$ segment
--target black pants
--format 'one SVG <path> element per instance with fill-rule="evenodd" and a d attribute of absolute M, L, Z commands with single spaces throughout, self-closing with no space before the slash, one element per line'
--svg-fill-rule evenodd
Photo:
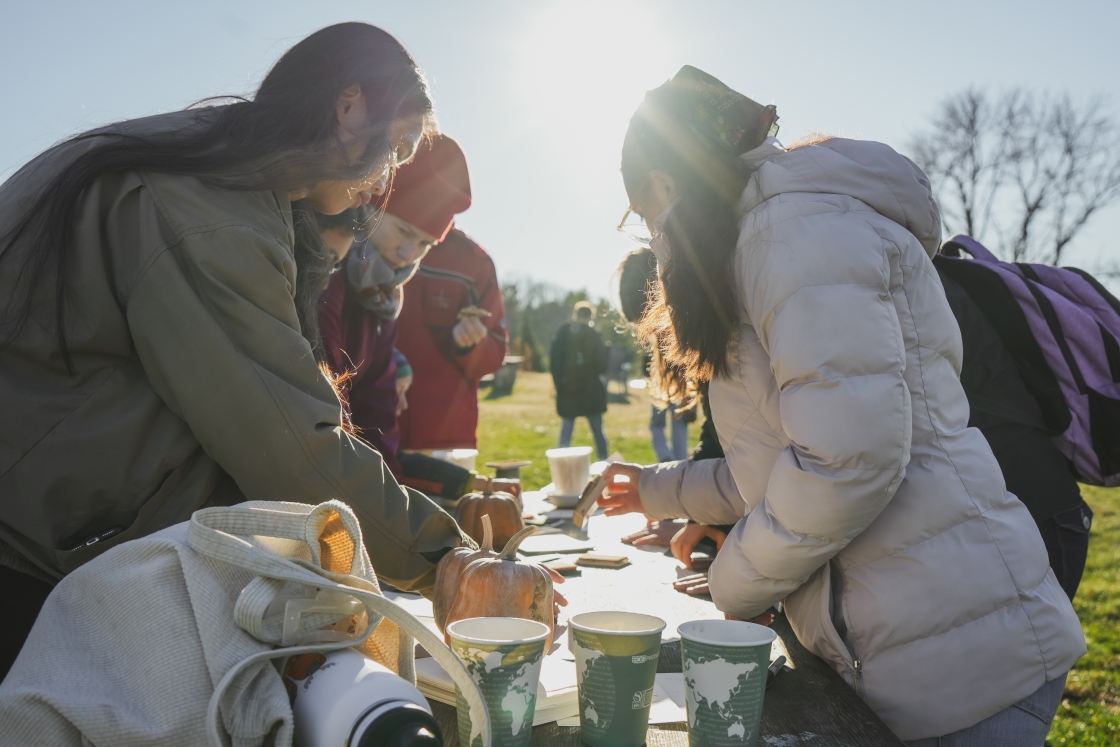
<path fill-rule="evenodd" d="M 1093 512 L 1081 497 L 1079 488 L 1065 458 L 1043 431 L 1015 424 L 1000 424 L 980 428 L 991 446 L 1003 473 L 1008 491 L 1016 495 L 1025 505 L 1033 517 L 1048 551 L 1050 564 L 1062 587 L 1072 601 L 1085 567 Z"/>
<path fill-rule="evenodd" d="M 4 599 L 4 610 L 0 617 L 0 682 L 6 676 L 19 653 L 42 607 L 53 587 L 38 579 L 18 571 L 0 565 L 0 598 Z"/>
<path fill-rule="evenodd" d="M 1061 512 L 1048 520 L 1036 522 L 1047 549 L 1050 565 L 1063 589 L 1072 601 L 1077 590 L 1085 568 L 1093 511 L 1083 500 L 1080 506 Z"/>

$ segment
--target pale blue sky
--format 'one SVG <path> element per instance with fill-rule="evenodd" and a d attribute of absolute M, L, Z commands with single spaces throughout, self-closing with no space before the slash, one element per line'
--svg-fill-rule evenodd
<path fill-rule="evenodd" d="M 754 99 L 778 104 L 784 141 L 813 130 L 884 141 L 903 151 L 942 97 L 970 85 L 994 88 L 1017 85 L 1084 96 L 1104 93 L 1119 108 L 1120 2 L 799 2 L 612 0 L 329 2 L 189 0 L 185 2 L 66 2 L 5 0 L 0 34 L 0 179 L 61 138 L 99 124 L 174 109 L 211 94 L 249 93 L 282 51 L 316 28 L 343 20 L 365 20 L 396 33 L 429 73 L 442 128 L 462 143 L 470 161 L 476 203 L 459 221 L 494 256 L 501 278 L 529 277 L 606 296 L 616 264 L 631 245 L 613 230 L 627 205 L 617 165 L 626 120 L 643 95 L 686 63 L 701 67 Z M 1120 207 L 1099 215 L 1078 241 L 1068 260 L 1092 266 L 1099 258 L 1120 259 Z"/>

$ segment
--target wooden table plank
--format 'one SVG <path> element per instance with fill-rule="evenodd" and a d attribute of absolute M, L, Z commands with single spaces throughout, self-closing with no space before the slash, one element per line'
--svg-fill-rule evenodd
<path fill-rule="evenodd" d="M 722 618 L 709 598 L 688 596 L 672 589 L 679 564 L 661 551 L 640 550 L 620 543 L 619 538 L 641 528 L 644 519 L 637 515 L 615 517 L 593 516 L 588 535 L 595 543 L 597 552 L 628 555 L 633 563 L 625 569 L 583 568 L 582 574 L 557 587 L 569 599 L 569 606 L 563 611 L 557 631 L 558 640 L 567 635 L 566 619 L 579 612 L 599 610 L 624 610 L 654 614 L 667 622 L 659 664 L 659 672 L 681 672 L 681 661 L 677 625 L 688 620 Z M 760 736 L 784 747 L 898 747 L 902 744 L 832 668 L 800 645 L 783 615 L 777 614 L 773 625 L 792 665 L 778 677 L 766 694 Z M 582 744 L 577 727 L 560 727 L 554 722 L 533 728 L 532 746 L 575 747 Z M 647 747 L 687 747 L 687 730 L 684 724 L 650 726 L 647 736 Z M 433 702 L 433 713 L 440 724 L 447 747 L 457 747 L 458 739 L 455 707 Z M 578 537 L 579 533 L 569 524 L 565 531 Z"/>

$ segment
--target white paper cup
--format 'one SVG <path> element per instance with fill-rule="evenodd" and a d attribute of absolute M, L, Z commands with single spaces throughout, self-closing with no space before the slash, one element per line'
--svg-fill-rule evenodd
<path fill-rule="evenodd" d="M 699 620 L 685 623 L 679 626 L 690 747 L 753 747 L 757 744 L 772 642 L 776 637 L 776 632 L 767 627 L 743 621 L 719 620 Z"/>
<path fill-rule="evenodd" d="M 550 631 L 546 625 L 535 621 L 517 618 L 496 617 L 463 619 L 447 626 L 452 648 L 482 692 L 491 720 L 493 747 L 530 747 L 540 671 Z M 460 690 L 456 688 L 460 745 L 478 744 L 480 740 L 471 741 L 471 736 L 480 732 L 471 722 L 468 705 Z"/>
<path fill-rule="evenodd" d="M 545 453 L 549 463 L 551 475 L 556 495 L 580 495 L 590 478 L 590 457 L 592 449 L 588 446 L 549 449 Z"/>

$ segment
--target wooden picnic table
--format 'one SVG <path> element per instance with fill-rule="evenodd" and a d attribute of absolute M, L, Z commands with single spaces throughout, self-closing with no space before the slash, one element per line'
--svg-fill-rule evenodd
<path fill-rule="evenodd" d="M 622 569 L 583 568 L 579 577 L 571 577 L 556 588 L 569 600 L 556 631 L 557 640 L 567 635 L 566 621 L 576 613 L 599 610 L 624 610 L 656 615 L 666 621 L 658 672 L 682 672 L 677 625 L 690 620 L 723 618 L 709 597 L 694 597 L 673 590 L 672 583 L 682 573 L 677 562 L 662 548 L 645 550 L 622 544 L 619 539 L 642 528 L 645 520 L 638 514 L 617 517 L 593 516 L 586 534 L 567 523 L 562 529 L 568 534 L 593 541 L 596 552 L 628 555 L 632 564 Z M 778 676 L 765 695 L 759 744 L 778 744 L 784 747 L 900 747 L 902 743 L 829 665 L 802 647 L 784 616 L 778 613 L 772 626 L 779 635 L 772 657 L 784 652 L 791 667 Z M 582 744 L 579 727 L 560 727 L 554 722 L 533 727 L 532 746 L 575 747 Z M 687 747 L 686 724 L 650 725 L 646 744 L 650 747 Z M 459 745 L 455 707 L 431 701 L 433 712 L 442 730 L 446 747 Z M 533 497 L 527 496 L 527 508 Z"/>

